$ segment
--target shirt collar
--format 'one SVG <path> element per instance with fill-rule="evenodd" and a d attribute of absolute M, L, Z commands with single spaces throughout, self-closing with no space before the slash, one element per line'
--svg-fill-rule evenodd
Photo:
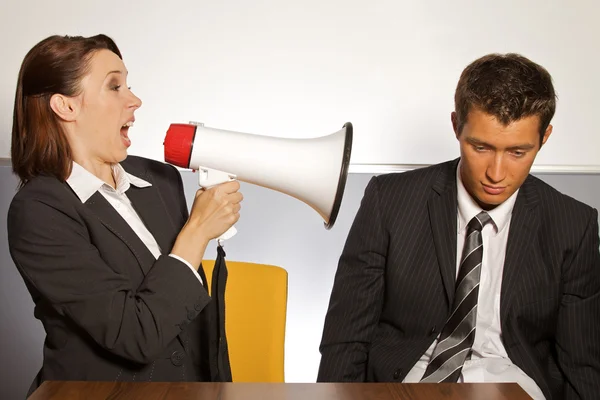
<path fill-rule="evenodd" d="M 73 161 L 72 170 L 67 182 L 72 189 L 79 198 L 83 204 L 97 191 L 101 189 L 116 192 L 120 194 L 125 193 L 131 185 L 141 188 L 152 186 L 149 182 L 135 176 L 126 172 L 122 166 L 118 163 L 112 165 L 112 170 L 117 186 L 116 190 L 107 184 L 77 163 Z"/>
<path fill-rule="evenodd" d="M 458 224 L 457 228 L 459 233 L 465 230 L 467 225 L 471 219 L 483 210 L 469 194 L 464 186 L 460 173 L 460 169 L 461 163 L 459 162 L 456 172 L 458 207 Z M 491 217 L 494 228 L 496 234 L 502 231 L 507 226 L 514 207 L 519 189 L 503 202 L 493 209 L 487 212 Z"/>

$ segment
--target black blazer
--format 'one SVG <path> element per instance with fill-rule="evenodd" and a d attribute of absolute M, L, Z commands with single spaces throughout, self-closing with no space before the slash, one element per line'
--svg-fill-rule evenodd
<path fill-rule="evenodd" d="M 457 205 L 456 172 L 458 160 L 409 172 L 375 177 L 370 181 L 350 232 L 338 266 L 320 348 L 322 355 L 318 381 L 401 381 L 439 334 L 449 315 L 454 294 L 456 267 Z M 529 176 L 520 189 L 512 215 L 502 282 L 500 302 L 502 340 L 510 359 L 534 380 L 548 399 L 596 399 L 600 394 L 600 262 L 597 211 L 557 191 L 533 176 Z"/>
<path fill-rule="evenodd" d="M 46 380 L 153 381 L 183 381 L 210 380 L 214 374 L 209 361 L 213 361 L 210 326 L 212 320 L 207 291 L 186 265 L 168 255 L 178 234 L 188 217 L 181 176 L 174 167 L 146 159 L 130 156 L 122 164 L 126 171 L 151 183 L 152 187 L 140 188 L 132 186 L 126 193 L 137 212 L 157 241 L 164 254 L 156 259 L 125 221 L 98 191 L 83 204 L 69 186 L 53 177 L 41 176 L 34 178 L 15 194 L 8 213 L 8 233 L 10 253 L 25 282 L 35 304 L 35 317 L 41 321 L 47 334 L 43 349 L 43 365 L 29 393 Z M 199 272 L 206 285 L 206 279 L 201 268 Z"/>

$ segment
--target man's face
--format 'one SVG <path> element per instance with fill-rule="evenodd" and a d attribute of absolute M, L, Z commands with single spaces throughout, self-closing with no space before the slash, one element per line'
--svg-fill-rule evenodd
<path fill-rule="evenodd" d="M 502 203 L 518 190 L 527 177 L 537 154 L 540 149 L 539 130 L 539 116 L 526 117 L 505 126 L 493 116 L 473 107 L 461 132 L 457 132 L 457 123 L 456 114 L 452 112 L 452 121 L 456 136 L 459 141 L 461 154 L 460 175 L 466 189 L 473 199 L 485 210 L 491 210 Z M 553 126 L 549 125 L 542 140 L 542 144 L 546 142 L 552 131 Z"/>

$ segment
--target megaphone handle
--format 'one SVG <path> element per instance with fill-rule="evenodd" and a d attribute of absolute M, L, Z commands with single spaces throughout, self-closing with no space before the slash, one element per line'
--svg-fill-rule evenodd
<path fill-rule="evenodd" d="M 199 185 L 204 188 L 207 189 L 218 184 L 224 183 L 230 181 L 235 180 L 236 176 L 233 174 L 227 173 L 225 172 L 204 167 L 199 167 Z M 237 232 L 237 230 L 233 225 L 224 233 L 219 237 L 217 238 L 219 245 L 221 241 L 227 240 L 234 236 Z"/>

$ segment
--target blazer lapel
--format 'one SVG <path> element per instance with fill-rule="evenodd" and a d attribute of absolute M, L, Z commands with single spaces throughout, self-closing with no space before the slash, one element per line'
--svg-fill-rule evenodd
<path fill-rule="evenodd" d="M 145 276 L 155 260 L 152 254 L 141 240 L 128 224 L 101 194 L 97 190 L 85 203 L 86 207 L 100 220 L 102 224 L 123 241 L 124 244 L 129 248 L 136 258 Z"/>
<path fill-rule="evenodd" d="M 132 185 L 126 194 L 131 201 L 133 206 L 145 225 L 152 234 L 160 247 L 162 254 L 168 254 L 173 244 L 172 238 L 175 238 L 174 232 L 176 228 L 172 220 L 167 213 L 165 206 L 156 187 L 152 186 L 143 188 L 139 188 Z M 152 183 L 148 176 L 140 178 Z"/>
<path fill-rule="evenodd" d="M 523 275 L 528 272 L 526 255 L 527 256 L 530 250 L 533 234 L 538 229 L 539 223 L 537 208 L 539 201 L 539 197 L 534 185 L 533 179 L 529 176 L 519 191 L 512 214 L 506 252 L 501 289 L 500 306 L 501 321 L 503 324 L 509 313 L 510 306 L 518 289 L 519 284 L 523 279 Z"/>
<path fill-rule="evenodd" d="M 458 159 L 454 162 L 449 164 L 448 168 L 438 175 L 437 179 L 432 188 L 436 192 L 428 199 L 428 207 L 430 218 L 430 224 L 431 228 L 441 275 L 449 305 L 452 304 L 455 290 L 456 268 L 457 213 L 456 168 L 458 164 Z"/>
<path fill-rule="evenodd" d="M 168 213 L 167 207 L 161 197 L 158 189 L 154 182 L 153 176 L 147 170 L 135 167 L 126 163 L 122 163 L 123 168 L 129 173 L 151 184 L 153 186 L 143 187 L 137 187 L 132 184 L 126 193 L 134 208 L 146 227 L 154 237 L 160 248 L 162 254 L 168 254 L 172 247 L 178 229 Z"/>

